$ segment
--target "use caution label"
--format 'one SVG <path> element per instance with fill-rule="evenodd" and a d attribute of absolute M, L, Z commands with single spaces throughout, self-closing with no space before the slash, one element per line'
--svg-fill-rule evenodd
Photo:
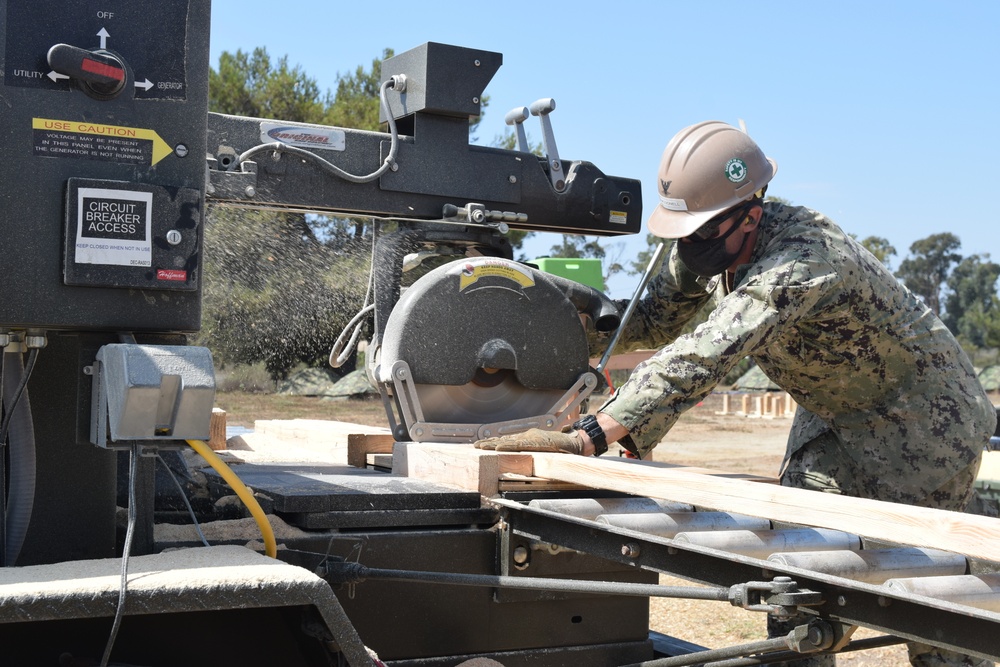
<path fill-rule="evenodd" d="M 32 120 L 34 155 L 41 157 L 70 158 L 148 165 L 154 165 L 172 152 L 171 148 L 154 130 L 78 121 L 36 118 Z"/>

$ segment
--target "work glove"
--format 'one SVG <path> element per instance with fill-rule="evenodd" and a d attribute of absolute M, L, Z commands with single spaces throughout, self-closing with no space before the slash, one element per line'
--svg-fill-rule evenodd
<path fill-rule="evenodd" d="M 568 432 L 549 431 L 535 428 L 516 434 L 483 439 L 475 443 L 475 447 L 483 450 L 534 452 L 561 452 L 582 455 L 583 449 L 583 443 L 582 439 L 575 430 Z"/>

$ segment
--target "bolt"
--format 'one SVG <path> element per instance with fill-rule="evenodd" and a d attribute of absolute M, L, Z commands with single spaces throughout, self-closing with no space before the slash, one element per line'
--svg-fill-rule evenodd
<path fill-rule="evenodd" d="M 475 59 L 474 61 L 474 65 L 477 67 L 481 66 L 481 62 L 479 59 Z"/>
<path fill-rule="evenodd" d="M 517 177 L 515 175 L 511 175 L 508 177 L 508 181 L 512 184 L 516 184 L 518 181 Z"/>
<path fill-rule="evenodd" d="M 847 599 L 845 596 L 841 595 L 839 596 L 838 596 L 836 601 L 838 606 L 842 607 L 847 605 Z"/>
<path fill-rule="evenodd" d="M 254 197 L 256 194 L 256 190 L 254 186 L 247 186 L 245 189 L 245 193 L 247 197 Z"/>
<path fill-rule="evenodd" d="M 92 365 L 88 365 L 83 368 L 83 373 L 88 376 L 92 376 L 94 372 L 94 369 Z"/>
<path fill-rule="evenodd" d="M 182 235 L 179 231 L 175 229 L 170 229 L 166 234 L 166 239 L 169 244 L 174 245 L 178 245 L 182 240 Z"/>
<path fill-rule="evenodd" d="M 808 629 L 808 638 L 809 642 L 815 646 L 820 646 L 824 639 L 824 634 L 821 628 L 813 626 Z"/>
<path fill-rule="evenodd" d="M 473 103 L 478 104 L 479 104 L 480 100 L 481 99 L 477 96 L 472 98 Z"/>
<path fill-rule="evenodd" d="M 554 420 L 551 419 L 547 419 L 545 423 L 546 427 L 550 428 L 554 426 Z"/>
<path fill-rule="evenodd" d="M 183 144 L 179 144 L 175 147 L 174 151 L 177 156 L 183 158 L 187 156 L 188 152 L 188 147 Z"/>
<path fill-rule="evenodd" d="M 422 428 L 419 428 L 415 429 L 414 433 L 417 437 L 421 437 L 422 436 L 424 432 Z"/>
<path fill-rule="evenodd" d="M 523 565 L 528 562 L 529 556 L 529 550 L 525 546 L 521 545 L 516 547 L 513 551 L 513 561 L 518 565 Z"/>
<path fill-rule="evenodd" d="M 627 543 L 622 546 L 621 551 L 622 555 L 628 558 L 634 559 L 639 557 L 640 552 L 640 548 L 638 544 L 632 543 Z"/>
<path fill-rule="evenodd" d="M 879 596 L 877 600 L 879 606 L 884 608 L 889 607 L 892 603 L 892 599 L 888 598 L 884 596 Z"/>

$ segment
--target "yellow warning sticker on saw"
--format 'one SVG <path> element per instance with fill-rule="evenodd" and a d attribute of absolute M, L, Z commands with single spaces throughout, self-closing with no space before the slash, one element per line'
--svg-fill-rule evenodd
<path fill-rule="evenodd" d="M 464 262 L 449 271 L 453 275 L 459 275 L 459 292 L 463 291 L 484 278 L 495 277 L 506 279 L 516 283 L 522 288 L 534 286 L 535 282 L 530 269 L 509 261 L 491 258 L 480 258 Z"/>

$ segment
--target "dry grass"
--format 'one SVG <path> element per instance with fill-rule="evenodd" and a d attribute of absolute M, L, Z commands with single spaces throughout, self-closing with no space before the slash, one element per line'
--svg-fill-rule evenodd
<path fill-rule="evenodd" d="M 381 401 L 368 399 L 340 399 L 336 400 L 313 397 L 231 391 L 216 393 L 216 406 L 227 411 L 227 425 L 252 428 L 255 420 L 294 419 L 320 419 L 378 426 L 388 426 L 388 421 Z"/>

